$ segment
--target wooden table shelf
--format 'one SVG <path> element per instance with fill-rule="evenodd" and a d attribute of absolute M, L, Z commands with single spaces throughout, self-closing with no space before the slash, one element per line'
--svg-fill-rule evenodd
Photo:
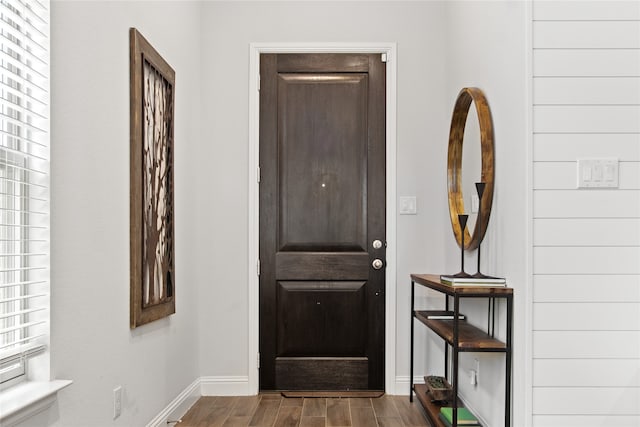
<path fill-rule="evenodd" d="M 458 344 L 459 351 L 490 352 L 494 351 L 503 352 L 506 350 L 506 344 L 492 337 L 487 333 L 463 320 L 458 320 L 459 333 Z M 453 316 L 453 312 L 434 311 L 415 311 L 415 317 L 432 330 L 449 344 L 453 346 L 454 340 L 454 320 L 429 319 L 428 317 L 434 315 L 443 315 L 443 313 L 449 313 Z"/>
<path fill-rule="evenodd" d="M 427 386 L 423 384 L 416 384 L 412 387 L 415 394 L 426 413 L 433 427 L 447 427 L 441 419 L 439 418 L 440 410 L 443 405 L 439 405 L 431 401 L 430 397 L 427 392 Z M 462 406 L 459 401 L 458 408 Z"/>
<path fill-rule="evenodd" d="M 413 384 L 414 346 L 414 320 L 417 320 L 445 341 L 444 360 L 444 375 L 451 383 L 453 397 L 451 406 L 455 408 L 462 407 L 458 398 L 458 373 L 460 352 L 486 352 L 501 353 L 505 355 L 505 409 L 504 427 L 510 427 L 511 419 L 511 379 L 512 357 L 513 289 L 503 286 L 454 286 L 442 283 L 438 275 L 424 274 L 411 274 L 411 320 L 410 401 L 415 393 L 431 424 L 436 427 L 446 427 L 439 417 L 441 406 L 431 401 L 425 384 Z M 489 300 L 487 327 L 486 331 L 467 322 L 465 318 L 460 312 L 460 300 L 469 298 L 483 298 Z M 415 310 L 415 292 L 416 284 L 444 294 L 445 310 Z M 506 343 L 495 338 L 495 302 L 499 299 L 506 301 Z M 451 362 L 451 372 L 449 372 L 449 362 Z M 453 309 L 449 307 L 452 301 Z"/>
<path fill-rule="evenodd" d="M 471 286 L 451 285 L 440 282 L 440 278 L 438 275 L 428 274 L 411 274 L 411 279 L 416 283 L 450 296 L 469 297 L 480 297 L 484 298 L 489 297 L 503 297 L 513 294 L 513 289 L 505 286 L 479 286 L 475 285 Z"/>

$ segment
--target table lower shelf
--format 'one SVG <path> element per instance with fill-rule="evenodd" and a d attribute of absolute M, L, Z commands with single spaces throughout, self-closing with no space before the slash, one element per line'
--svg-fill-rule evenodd
<path fill-rule="evenodd" d="M 422 384 L 414 384 L 413 389 L 415 396 L 418 400 L 423 408 L 426 415 L 428 419 L 433 427 L 447 427 L 443 421 L 439 418 L 440 410 L 442 406 L 432 402 L 429 395 L 427 393 L 428 390 L 426 385 Z M 460 400 L 458 400 L 458 407 L 462 407 Z"/>
<path fill-rule="evenodd" d="M 490 352 L 506 352 L 507 347 L 506 344 L 496 339 L 480 329 L 466 322 L 466 320 L 458 320 L 459 333 L 458 340 L 458 346 L 461 351 Z M 450 346 L 454 344 L 454 320 L 433 319 L 432 316 L 453 315 L 452 311 L 427 311 L 415 310 L 414 317 L 428 327 L 447 342 Z"/>

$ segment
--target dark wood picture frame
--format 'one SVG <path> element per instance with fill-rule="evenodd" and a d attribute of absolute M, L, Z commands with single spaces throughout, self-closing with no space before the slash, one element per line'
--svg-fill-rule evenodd
<path fill-rule="evenodd" d="M 174 226 L 174 201 L 173 168 L 175 72 L 151 45 L 135 28 L 130 28 L 130 327 L 134 328 L 175 313 Z"/>

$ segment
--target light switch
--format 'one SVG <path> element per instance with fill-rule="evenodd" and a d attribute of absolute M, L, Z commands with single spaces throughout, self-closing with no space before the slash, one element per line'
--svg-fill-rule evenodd
<path fill-rule="evenodd" d="M 577 174 L 578 180 L 577 184 L 578 188 L 618 188 L 619 172 L 619 162 L 617 158 L 601 158 L 597 159 L 577 159 Z"/>
<path fill-rule="evenodd" d="M 399 198 L 400 206 L 399 213 L 402 215 L 413 215 L 417 214 L 417 200 L 416 196 L 404 196 Z"/>
<path fill-rule="evenodd" d="M 611 164 L 605 164 L 604 169 L 604 180 L 607 181 L 614 181 L 617 177 L 618 172 L 618 168 L 615 166 Z"/>
<path fill-rule="evenodd" d="M 596 182 L 597 183 L 603 181 L 603 165 L 599 162 L 594 162 L 593 168 L 593 172 L 592 181 Z"/>
<path fill-rule="evenodd" d="M 472 194 L 471 197 L 471 213 L 478 213 L 479 207 L 479 198 L 477 194 Z"/>

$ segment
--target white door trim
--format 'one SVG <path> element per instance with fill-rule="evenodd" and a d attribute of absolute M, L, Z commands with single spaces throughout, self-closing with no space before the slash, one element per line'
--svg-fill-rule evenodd
<path fill-rule="evenodd" d="M 265 53 L 378 53 L 385 54 L 387 59 L 386 90 L 386 217 L 387 252 L 385 308 L 385 389 L 387 394 L 395 394 L 396 382 L 396 205 L 396 108 L 397 86 L 397 43 L 250 43 L 249 96 L 249 122 L 248 233 L 248 368 L 249 394 L 257 394 L 259 385 L 258 364 L 259 338 L 259 288 L 258 267 L 259 245 L 259 187 L 258 183 L 259 147 L 259 80 L 260 54 Z"/>

